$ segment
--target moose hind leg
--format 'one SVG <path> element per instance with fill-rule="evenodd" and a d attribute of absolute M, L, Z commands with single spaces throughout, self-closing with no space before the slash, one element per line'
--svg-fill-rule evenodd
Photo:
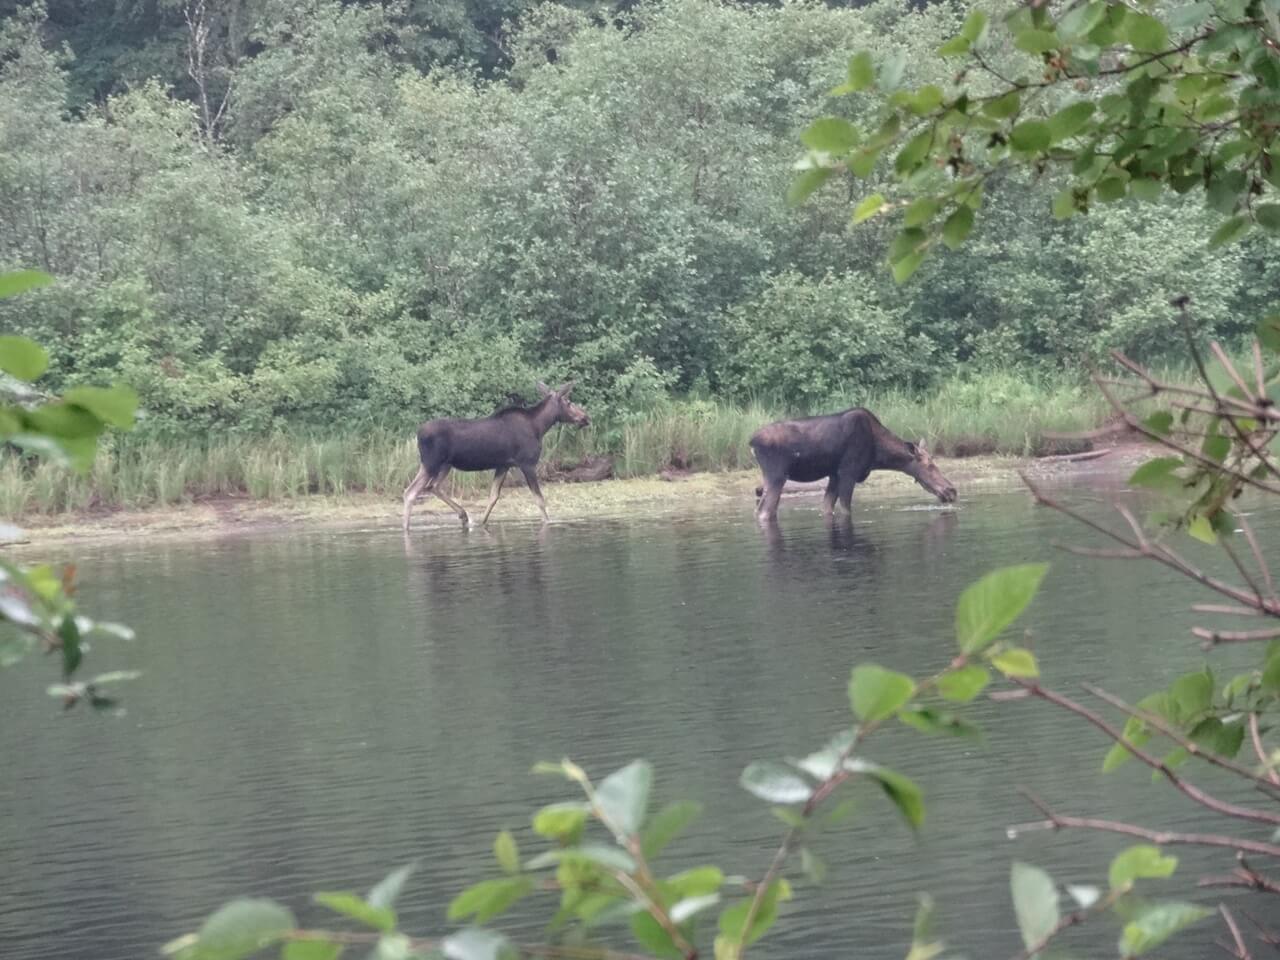
<path fill-rule="evenodd" d="M 521 466 L 521 471 L 525 478 L 527 486 L 539 509 L 544 523 L 550 522 L 546 507 L 545 500 L 541 491 L 536 474 L 536 467 L 532 466 L 528 467 Z"/>
<path fill-rule="evenodd" d="M 825 518 L 829 519 L 833 516 L 838 494 L 839 484 L 838 474 L 834 474 L 829 477 L 824 494 L 822 508 L 822 514 Z"/>
<path fill-rule="evenodd" d="M 483 515 L 481 522 L 481 526 L 486 525 L 490 515 L 499 498 L 505 478 L 509 468 L 502 468 L 495 471 L 495 475 L 491 487 L 489 502 Z"/>
<path fill-rule="evenodd" d="M 854 488 L 856 484 L 853 480 L 843 479 L 839 483 L 837 489 L 837 498 L 844 511 L 851 514 L 851 500 Z"/>
<path fill-rule="evenodd" d="M 462 506 L 443 492 L 440 487 L 450 470 L 449 466 L 445 466 L 428 481 L 427 489 L 448 506 L 453 509 L 461 521 L 466 525 L 469 521 L 468 515 Z"/>
<path fill-rule="evenodd" d="M 410 524 L 410 516 L 412 505 L 421 494 L 428 481 L 425 467 L 420 466 L 417 473 L 403 493 L 403 530 L 408 532 Z"/>

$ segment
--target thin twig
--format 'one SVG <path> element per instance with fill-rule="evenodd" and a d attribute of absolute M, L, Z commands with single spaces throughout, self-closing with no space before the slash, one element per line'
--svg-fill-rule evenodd
<path fill-rule="evenodd" d="M 1026 689 L 1036 696 L 1082 717 L 1143 763 L 1157 771 L 1179 791 L 1198 804 L 1226 816 L 1253 822 L 1280 825 L 1280 815 L 1269 811 L 1253 809 L 1216 798 L 1183 778 L 1165 763 L 1126 740 L 1122 733 L 1093 711 L 1062 694 L 1044 687 L 1034 681 L 1021 678 L 1010 678 L 1012 682 Z"/>
<path fill-rule="evenodd" d="M 1085 683 L 1084 688 L 1090 693 L 1156 730 L 1176 743 L 1190 754 L 1199 757 L 1209 763 L 1270 789 L 1280 785 L 1280 781 L 1274 781 L 1258 776 L 1248 769 L 1211 751 L 1206 751 L 1193 741 L 1173 728 L 1156 715 L 1133 707 L 1120 698 L 1099 687 Z M 1256 714 L 1249 715 L 1256 721 Z"/>
<path fill-rule="evenodd" d="M 1249 728 L 1252 744 L 1261 763 L 1268 774 L 1268 781 L 1280 786 L 1280 774 L 1276 770 L 1265 749 L 1261 737 L 1257 712 L 1249 712 Z"/>
<path fill-rule="evenodd" d="M 1280 628 L 1252 631 L 1219 631 L 1202 627 L 1193 627 L 1191 631 L 1194 635 L 1204 640 L 1206 648 L 1226 643 L 1255 642 L 1269 640 L 1280 637 Z"/>
<path fill-rule="evenodd" d="M 1253 960 L 1246 946 L 1240 931 L 1233 917 L 1225 905 L 1220 905 L 1219 910 L 1231 934 L 1235 944 L 1234 956 L 1239 960 Z"/>
<path fill-rule="evenodd" d="M 1255 561 L 1261 573 L 1268 592 L 1268 598 L 1274 602 L 1278 601 L 1269 565 L 1263 555 L 1258 541 L 1251 526 L 1245 517 L 1238 515 L 1237 520 L 1254 556 Z"/>

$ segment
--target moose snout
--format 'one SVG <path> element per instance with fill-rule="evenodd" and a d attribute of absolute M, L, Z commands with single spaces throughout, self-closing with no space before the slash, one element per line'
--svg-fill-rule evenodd
<path fill-rule="evenodd" d="M 938 495 L 942 503 L 953 503 L 957 498 L 958 492 L 954 486 L 948 485 L 942 489 Z"/>

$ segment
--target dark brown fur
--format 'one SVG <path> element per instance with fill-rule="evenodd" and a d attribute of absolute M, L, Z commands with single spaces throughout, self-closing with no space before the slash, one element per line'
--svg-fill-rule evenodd
<path fill-rule="evenodd" d="M 938 469 L 922 443 L 915 444 L 899 439 L 865 408 L 853 408 L 839 413 L 770 423 L 753 434 L 750 443 L 765 480 L 757 490 L 759 519 L 768 520 L 775 518 L 778 500 L 787 479 L 805 482 L 828 479 L 822 512 L 830 516 L 837 500 L 849 512 L 854 486 L 865 481 L 871 470 L 888 469 L 906 473 L 946 504 L 955 500 L 956 490 Z"/>
<path fill-rule="evenodd" d="M 485 418 L 469 419 L 441 418 L 424 423 L 418 430 L 417 440 L 422 466 L 404 494 L 403 527 L 408 530 L 412 504 L 423 492 L 431 492 L 453 509 L 465 524 L 469 519 L 465 510 L 441 491 L 440 485 L 451 469 L 466 471 L 495 470 L 488 506 L 480 523 L 485 524 L 499 496 L 507 473 L 513 466 L 520 469 L 545 521 L 548 517 L 536 475 L 536 467 L 542 451 L 542 438 L 555 423 L 566 422 L 585 427 L 590 421 L 586 411 L 567 400 L 574 384 L 568 382 L 555 390 L 538 383 L 543 399 L 531 408 L 507 407 Z"/>

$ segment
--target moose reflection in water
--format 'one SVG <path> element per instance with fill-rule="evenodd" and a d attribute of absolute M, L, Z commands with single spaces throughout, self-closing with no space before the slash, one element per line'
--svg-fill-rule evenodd
<path fill-rule="evenodd" d="M 568 382 L 553 390 L 541 382 L 537 385 L 543 399 L 531 408 L 510 407 L 478 420 L 443 418 L 423 423 L 417 433 L 421 467 L 404 493 L 403 529 L 408 532 L 412 505 L 423 492 L 432 493 L 454 510 L 464 524 L 470 521 L 465 509 L 442 491 L 441 486 L 450 469 L 465 471 L 495 470 L 489 500 L 480 524 L 486 523 L 499 497 L 508 471 L 513 467 L 519 468 L 545 522 L 549 520 L 544 499 L 536 476 L 536 467 L 542 452 L 542 438 L 555 423 L 567 422 L 581 427 L 591 423 L 587 413 L 568 399 L 574 383 Z"/>
<path fill-rule="evenodd" d="M 805 482 L 828 478 L 823 505 L 823 514 L 831 515 L 838 499 L 845 511 L 850 511 L 853 488 L 865 480 L 872 470 L 883 469 L 904 472 L 944 503 L 952 503 L 958 494 L 954 486 L 944 477 L 921 442 L 917 444 L 902 440 L 885 427 L 870 411 L 860 407 L 833 414 L 770 423 L 754 433 L 749 442 L 763 475 L 763 485 L 756 490 L 760 500 L 756 516 L 762 521 L 773 521 L 784 485 L 788 479 Z"/>

